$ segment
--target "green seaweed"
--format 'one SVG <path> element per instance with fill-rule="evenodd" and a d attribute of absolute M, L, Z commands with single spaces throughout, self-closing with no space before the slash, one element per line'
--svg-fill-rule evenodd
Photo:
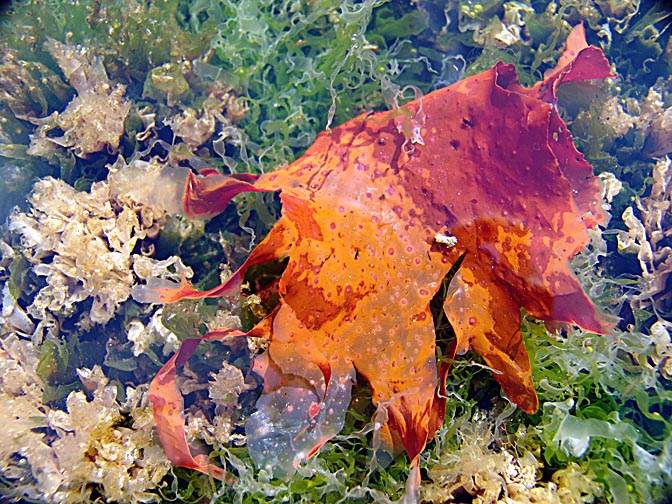
<path fill-rule="evenodd" d="M 95 343 L 81 342 L 76 335 L 66 339 L 59 340 L 53 339 L 46 339 L 40 347 L 40 358 L 35 370 L 38 377 L 42 380 L 44 388 L 43 399 L 45 404 L 50 403 L 63 405 L 66 398 L 70 392 L 81 389 L 81 383 L 78 378 L 76 370 L 83 367 L 92 366 L 95 360 L 95 355 L 100 355 L 100 347 Z"/>
<path fill-rule="evenodd" d="M 633 355 L 641 359 L 653 349 L 645 334 L 619 331 L 613 336 L 592 336 L 581 331 L 573 331 L 561 338 L 551 338 L 542 326 L 528 320 L 525 326 L 535 379 L 543 406 L 535 421 L 547 466 L 560 468 L 572 461 L 589 470 L 616 502 L 629 502 L 631 498 L 641 502 L 657 502 L 665 495 L 672 455 L 672 422 L 668 419 L 672 392 L 657 375 L 656 369 L 634 364 Z"/>
<path fill-rule="evenodd" d="M 246 91 L 250 110 L 245 126 L 251 147 L 260 152 L 259 163 L 272 166 L 293 160 L 297 153 L 311 143 L 317 133 L 334 120 L 338 123 L 362 110 L 362 100 L 370 106 L 381 104 L 371 101 L 379 92 L 381 81 L 387 78 L 391 56 L 385 51 L 368 43 L 365 33 L 374 8 L 386 2 L 379 0 L 368 0 L 360 3 L 327 1 L 304 3 L 259 4 L 253 0 L 229 1 L 222 2 L 225 21 L 219 25 L 219 31 L 212 43 L 212 64 L 235 76 Z M 192 11 L 198 10 L 202 4 L 195 4 Z"/>
<path fill-rule="evenodd" d="M 143 98 L 151 98 L 155 100 L 166 100 L 169 104 L 184 100 L 190 94 L 190 88 L 188 83 L 183 74 L 183 71 L 178 64 L 171 63 L 165 64 L 154 68 L 150 71 L 144 84 L 143 94 Z"/>
<path fill-rule="evenodd" d="M 9 277 L 7 285 L 8 285 L 9 292 L 14 299 L 28 299 L 36 290 L 30 273 L 31 265 L 23 255 L 17 255 L 12 260 L 9 266 Z"/>

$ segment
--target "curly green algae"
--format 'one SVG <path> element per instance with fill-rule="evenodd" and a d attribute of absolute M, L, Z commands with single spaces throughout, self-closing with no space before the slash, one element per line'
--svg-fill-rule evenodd
<path fill-rule="evenodd" d="M 239 172 L 268 170 L 296 159 L 321 130 L 369 109 L 388 107 L 413 96 L 406 86 L 426 92 L 488 68 L 498 60 L 517 64 L 522 83 L 533 83 L 555 62 L 571 26 L 583 20 L 591 43 L 600 45 L 622 78 L 597 90 L 575 89 L 561 96 L 559 106 L 579 145 L 598 172 L 611 171 L 624 185 L 612 203 L 612 223 L 574 265 L 593 298 L 624 321 L 612 336 L 595 336 L 569 329 L 554 337 L 534 321 L 523 322 L 542 408 L 535 416 L 512 411 L 487 373 L 470 353 L 455 362 L 448 389 L 450 397 L 445 424 L 423 457 L 423 499 L 440 503 L 456 498 L 495 502 L 507 495 L 524 503 L 522 487 L 546 502 L 657 502 L 670 493 L 672 466 L 672 390 L 669 345 L 664 336 L 672 327 L 672 302 L 664 292 L 653 292 L 651 275 L 670 275 L 663 256 L 672 245 L 667 237 L 652 244 L 654 271 L 643 271 L 638 256 L 647 237 L 632 238 L 635 248 L 619 247 L 618 234 L 630 230 L 621 217 L 629 206 L 645 226 L 654 203 L 641 203 L 653 193 L 669 200 L 670 185 L 655 193 L 654 159 L 641 154 L 663 112 L 670 106 L 672 58 L 668 14 L 660 3 L 615 0 L 542 2 L 466 1 L 229 1 L 167 2 L 29 2 L 13 5 L 2 14 L 0 80 L 0 215 L 5 219 L 14 205 L 24 205 L 35 179 L 53 175 L 83 192 L 107 177 L 108 167 L 119 160 L 169 159 L 171 163 Z M 319 502 L 395 500 L 403 494 L 408 462 L 401 456 L 380 469 L 371 464 L 371 404 L 362 387 L 354 398 L 344 432 L 307 463 L 289 482 L 271 481 L 253 468 L 240 437 L 214 445 L 216 456 L 239 478 L 235 489 L 191 472 L 176 469 L 143 494 L 143 499 L 232 502 Z M 136 356 L 129 337 L 132 319 L 147 322 L 153 314 L 128 301 L 103 331 L 76 323 L 89 307 L 82 302 L 60 316 L 61 332 L 39 345 L 35 371 L 45 386 L 43 400 L 52 411 L 63 410 L 67 395 L 82 387 L 75 368 L 98 364 L 121 392 L 128 383 L 141 390 L 165 359 L 160 344 L 152 343 Z M 118 146 L 82 155 L 68 146 L 54 146 L 46 156 L 28 153 L 40 119 L 65 109 L 78 93 L 45 44 L 48 38 L 86 51 L 85 61 L 101 61 L 108 82 L 123 86 L 130 109 L 123 122 Z M 250 245 L 249 236 L 262 235 L 275 219 L 274 203 L 261 197 L 239 201 L 236 215 L 224 215 L 204 226 L 190 226 L 177 216 L 168 218 L 155 240 L 145 242 L 162 259 L 177 253 L 207 285 L 217 284 L 218 264 L 239 261 Z M 10 260 L 3 251 L 0 282 L 9 286 L 20 306 L 28 306 L 41 285 L 18 239 L 3 227 L 2 238 L 15 252 Z M 191 303 L 167 308 L 159 317 L 178 339 L 202 333 L 221 316 L 221 306 Z M 14 497 L 36 482 L 19 456 L 3 462 L 2 493 Z M 224 354 L 246 371 L 250 361 L 243 348 L 204 349 L 198 375 L 216 373 Z M 238 433 L 253 408 L 255 391 L 242 393 L 232 428 Z M 177 135 L 179 120 L 191 121 L 205 133 L 191 141 Z M 439 352 L 448 346 L 453 333 L 438 316 Z M 105 497 L 105 484 L 89 483 L 87 498 Z M 670 207 L 660 217 L 660 225 L 669 237 Z M 125 411 L 114 428 L 136 425 Z M 208 400 L 195 383 L 194 400 Z M 241 104 L 223 106 L 226 93 Z M 220 128 L 208 137 L 210 118 Z M 139 494 L 127 494 L 122 500 L 136 502 Z M 45 135 L 53 139 L 62 133 L 55 129 Z M 201 410 L 212 418 L 215 408 Z M 16 463 L 25 467 L 17 478 Z M 12 331 L 3 325 L 3 339 Z"/>

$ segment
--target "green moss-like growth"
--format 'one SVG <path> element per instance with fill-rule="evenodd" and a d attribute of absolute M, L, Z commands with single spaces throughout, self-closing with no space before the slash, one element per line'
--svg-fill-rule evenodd
<path fill-rule="evenodd" d="M 530 354 L 542 408 L 533 421 L 542 444 L 543 458 L 548 469 L 564 467 L 571 462 L 593 474 L 593 478 L 615 502 L 657 502 L 669 492 L 669 472 L 672 462 L 672 423 L 669 419 L 672 393 L 656 365 L 656 346 L 647 334 L 617 331 L 613 336 L 595 336 L 576 330 L 561 338 L 550 338 L 542 327 L 529 322 L 528 329 Z"/>

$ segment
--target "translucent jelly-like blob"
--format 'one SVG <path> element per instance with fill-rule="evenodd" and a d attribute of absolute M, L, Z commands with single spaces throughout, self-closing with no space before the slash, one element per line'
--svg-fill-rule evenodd
<path fill-rule="evenodd" d="M 246 423 L 246 432 L 250 456 L 256 465 L 276 478 L 289 479 L 297 469 L 301 462 L 316 453 L 323 444 L 340 432 L 344 424 L 345 414 L 350 402 L 352 385 L 355 379 L 355 369 L 351 369 L 344 375 L 332 375 L 323 401 L 320 393 L 310 386 L 293 385 L 283 386 L 272 392 L 263 394 L 256 404 L 257 410 Z"/>

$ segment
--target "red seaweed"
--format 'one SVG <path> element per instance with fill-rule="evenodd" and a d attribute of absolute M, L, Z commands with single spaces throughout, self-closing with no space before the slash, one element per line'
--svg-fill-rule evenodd
<path fill-rule="evenodd" d="M 586 229 L 607 223 L 598 179 L 575 145 L 555 106 L 557 88 L 567 81 L 608 78 L 611 69 L 601 50 L 587 45 L 581 25 L 573 30 L 557 68 L 531 89 L 520 86 L 514 66 L 497 63 L 493 68 L 413 101 L 392 112 L 364 114 L 318 136 L 312 147 L 292 165 L 261 176 L 224 176 L 212 171 L 190 176 L 183 197 L 184 212 L 191 217 L 211 216 L 224 210 L 231 197 L 243 191 L 281 191 L 282 217 L 230 280 L 209 292 L 197 292 L 185 281 L 175 289 L 140 288 L 143 299 L 164 302 L 236 292 L 249 266 L 287 257 L 289 262 L 279 281 L 280 304 L 248 334 L 269 339 L 269 349 L 255 360 L 254 368 L 264 378 L 264 391 L 246 428 L 251 458 L 276 476 L 286 477 L 342 428 L 355 372 L 367 379 L 384 422 L 380 434 L 391 451 L 405 450 L 412 462 L 411 486 L 418 483 L 417 465 L 419 455 L 442 421 L 445 409 L 444 379 L 449 367 L 436 368 L 434 328 L 430 302 L 453 265 L 462 260 L 443 307 L 457 337 L 452 356 L 471 348 L 482 357 L 511 401 L 530 414 L 537 410 L 538 402 L 520 329 L 521 308 L 539 320 L 570 323 L 600 334 L 609 331 L 612 321 L 597 311 L 568 266 L 568 261 L 590 241 Z M 223 329 L 186 342 L 152 382 L 150 394 L 161 439 L 171 462 L 222 477 L 222 470 L 190 454 L 184 434 L 181 397 L 175 383 L 175 370 L 190 357 L 199 341 L 245 335 L 240 332 Z"/>

